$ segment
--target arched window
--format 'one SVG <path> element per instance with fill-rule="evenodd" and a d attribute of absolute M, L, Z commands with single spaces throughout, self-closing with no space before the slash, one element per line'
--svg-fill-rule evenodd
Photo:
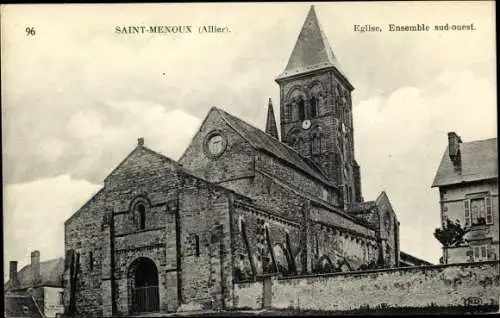
<path fill-rule="evenodd" d="M 320 133 L 315 132 L 314 134 L 313 132 L 312 139 L 311 147 L 312 153 L 313 155 L 317 155 L 321 153 L 321 137 Z"/>
<path fill-rule="evenodd" d="M 89 252 L 89 267 L 90 271 L 93 271 L 93 265 L 94 261 L 93 256 L 93 252 Z"/>
<path fill-rule="evenodd" d="M 200 242 L 199 235 L 195 235 L 195 256 L 198 257 L 200 256 Z"/>
<path fill-rule="evenodd" d="M 304 120 L 305 118 L 305 106 L 304 99 L 301 95 L 300 97 L 299 95 L 297 104 L 298 110 L 299 121 L 300 120 Z"/>
<path fill-rule="evenodd" d="M 311 109 L 311 118 L 316 118 L 318 115 L 318 101 L 317 97 L 313 96 L 312 96 L 310 101 Z"/>
<path fill-rule="evenodd" d="M 293 121 L 293 113 L 292 104 L 290 103 L 286 103 L 285 106 L 285 118 L 287 118 L 286 122 L 287 121 Z"/>
<path fill-rule="evenodd" d="M 297 151 L 299 151 L 298 145 L 299 147 L 299 142 L 297 136 L 294 134 L 292 134 L 289 138 L 289 146 L 296 150 Z"/>
<path fill-rule="evenodd" d="M 136 205 L 136 210 L 138 214 L 139 222 L 139 229 L 142 230 L 146 228 L 146 209 L 143 203 L 141 202 Z"/>
<path fill-rule="evenodd" d="M 296 148 L 295 148 L 301 155 L 305 156 L 309 156 L 311 154 L 307 152 L 311 151 L 308 149 L 308 145 L 305 141 L 304 138 L 300 137 L 299 137 L 297 142 L 298 144 Z"/>
<path fill-rule="evenodd" d="M 316 233 L 314 236 L 315 242 L 314 240 L 315 251 L 315 255 L 318 256 L 319 256 L 319 241 L 318 236 Z"/>

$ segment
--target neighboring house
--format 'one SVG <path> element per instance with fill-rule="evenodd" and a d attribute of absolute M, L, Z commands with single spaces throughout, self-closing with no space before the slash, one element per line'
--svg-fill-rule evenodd
<path fill-rule="evenodd" d="M 7 318 L 45 318 L 45 317 L 41 309 L 38 305 L 33 296 L 27 295 L 6 295 L 4 299 L 4 317 Z"/>
<path fill-rule="evenodd" d="M 458 222 L 461 226 L 471 230 L 464 236 L 465 242 L 456 246 L 443 246 L 443 263 L 447 264 L 451 263 L 474 262 L 499 259 L 499 225 L 498 202 L 498 165 L 497 138 L 465 142 L 454 132 L 448 132 L 448 146 L 443 156 L 432 185 L 439 188 L 440 197 L 441 219 L 443 227 L 447 218 L 453 222 Z"/>
<path fill-rule="evenodd" d="M 32 296 L 44 317 L 55 317 L 57 313 L 62 313 L 64 309 L 63 302 L 63 295 L 62 276 L 64 269 L 64 260 L 61 258 L 40 262 L 40 251 L 35 251 L 31 253 L 31 264 L 24 266 L 18 273 L 17 268 L 17 261 L 11 261 L 9 268 L 9 280 L 5 283 L 4 288 L 5 294 L 11 297 L 4 300 L 9 303 L 9 308 L 14 312 L 23 311 L 23 308 L 14 308 L 24 302 L 29 302 L 28 298 Z"/>
<path fill-rule="evenodd" d="M 420 266 L 426 266 L 433 265 L 433 264 L 424 260 L 418 258 L 406 253 L 402 252 L 400 252 L 400 261 L 399 266 L 401 267 Z"/>

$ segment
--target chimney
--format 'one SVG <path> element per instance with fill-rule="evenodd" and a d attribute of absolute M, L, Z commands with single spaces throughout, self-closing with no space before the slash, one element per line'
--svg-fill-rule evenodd
<path fill-rule="evenodd" d="M 9 264 L 9 279 L 11 283 L 12 288 L 13 287 L 17 286 L 18 281 L 17 272 L 17 266 L 18 262 L 16 261 L 10 261 Z"/>
<path fill-rule="evenodd" d="M 139 138 L 138 139 L 138 146 L 143 146 L 144 144 L 144 139 L 145 138 L 141 137 Z"/>
<path fill-rule="evenodd" d="M 462 141 L 460 137 L 454 132 L 449 132 L 448 135 L 448 144 L 449 156 L 454 166 L 459 165 L 460 165 L 460 143 L 462 143 Z"/>
<path fill-rule="evenodd" d="M 36 250 L 31 253 L 31 270 L 33 286 L 37 284 L 41 275 L 40 270 L 40 251 Z"/>

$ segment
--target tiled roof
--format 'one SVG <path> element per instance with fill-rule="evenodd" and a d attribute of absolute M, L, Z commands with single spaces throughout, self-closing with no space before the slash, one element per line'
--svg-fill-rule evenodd
<path fill-rule="evenodd" d="M 40 262 L 40 266 L 41 282 L 36 285 L 37 286 L 43 286 L 62 287 L 62 276 L 64 269 L 64 258 L 58 258 L 51 260 Z M 17 274 L 19 282 L 19 286 L 15 289 L 26 289 L 31 287 L 35 287 L 32 283 L 31 264 L 30 264 L 23 267 Z M 12 288 L 10 280 L 5 283 L 5 290 L 11 290 Z"/>
<path fill-rule="evenodd" d="M 297 74 L 330 67 L 335 67 L 344 77 L 347 80 L 346 76 L 344 75 L 323 31 L 319 23 L 313 5 L 311 8 L 307 16 L 303 26 L 284 72 L 279 75 L 277 79 L 283 78 Z"/>
<path fill-rule="evenodd" d="M 422 265 L 434 265 L 431 263 L 426 261 L 411 255 L 404 252 L 400 251 L 400 262 L 411 265 L 419 266 Z"/>
<path fill-rule="evenodd" d="M 489 139 L 460 143 L 461 171 L 455 169 L 449 156 L 447 147 L 442 157 L 440 164 L 433 182 L 432 187 L 455 184 L 463 182 L 469 182 L 494 178 L 498 178 L 498 166 L 497 137 Z"/>
<path fill-rule="evenodd" d="M 378 207 L 375 201 L 367 201 L 359 203 L 353 205 L 348 208 L 347 213 L 377 228 L 379 227 L 377 225 L 379 220 Z"/>
<path fill-rule="evenodd" d="M 19 317 L 28 318 L 42 318 L 44 317 L 40 309 L 37 305 L 33 297 L 25 295 L 6 295 L 4 299 L 5 300 L 4 317 L 9 318 Z"/>
<path fill-rule="evenodd" d="M 255 148 L 258 149 L 264 150 L 276 157 L 285 161 L 304 172 L 322 182 L 331 186 L 335 186 L 313 161 L 303 157 L 292 148 L 267 134 L 263 131 L 228 113 L 221 109 L 214 107 L 214 108 L 228 124 L 230 126 L 234 129 Z"/>
<path fill-rule="evenodd" d="M 363 202 L 354 204 L 348 208 L 348 213 L 351 214 L 365 213 L 369 212 L 370 209 L 375 207 L 378 205 L 376 205 L 375 201 L 367 201 Z"/>

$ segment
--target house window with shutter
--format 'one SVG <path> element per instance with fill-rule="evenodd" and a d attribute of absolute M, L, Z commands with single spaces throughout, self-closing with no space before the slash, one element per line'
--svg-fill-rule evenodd
<path fill-rule="evenodd" d="M 465 226 L 486 224 L 490 225 L 493 224 L 493 213 L 492 208 L 491 197 L 487 194 L 482 193 L 482 194 L 469 195 L 464 201 L 464 206 Z"/>
<path fill-rule="evenodd" d="M 485 199 L 483 198 L 478 198 L 476 199 L 471 199 L 469 204 L 472 224 L 485 224 Z"/>
<path fill-rule="evenodd" d="M 493 224 L 493 215 L 492 210 L 491 199 L 488 195 L 485 199 L 486 209 L 486 224 Z"/>
<path fill-rule="evenodd" d="M 465 218 L 465 226 L 470 226 L 471 224 L 470 215 L 469 200 L 466 199 L 464 202 Z"/>
<path fill-rule="evenodd" d="M 487 261 L 488 259 L 488 245 L 486 244 L 482 244 L 484 245 L 475 245 L 472 247 L 473 253 L 473 260 L 476 262 Z"/>

